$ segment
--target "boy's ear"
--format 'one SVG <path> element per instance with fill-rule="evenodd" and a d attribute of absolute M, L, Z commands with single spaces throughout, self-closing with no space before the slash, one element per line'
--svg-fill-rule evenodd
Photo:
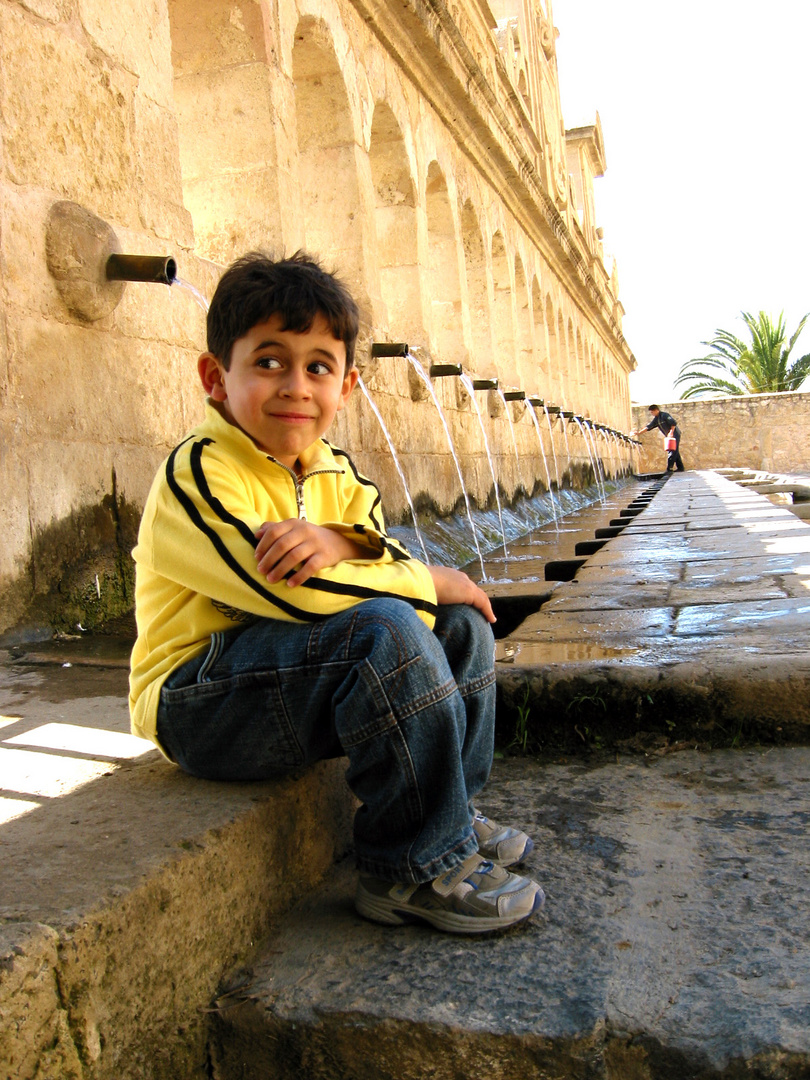
<path fill-rule="evenodd" d="M 227 397 L 227 393 L 223 379 L 223 369 L 220 361 L 211 352 L 204 352 L 198 359 L 197 366 L 200 379 L 207 395 L 216 401 L 223 402 Z"/>
<path fill-rule="evenodd" d="M 359 376 L 358 371 L 354 366 L 345 374 L 339 402 L 337 407 L 337 411 L 342 410 L 347 403 L 357 383 Z"/>

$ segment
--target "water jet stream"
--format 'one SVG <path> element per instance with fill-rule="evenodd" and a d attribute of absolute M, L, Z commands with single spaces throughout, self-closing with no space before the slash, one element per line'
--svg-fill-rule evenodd
<path fill-rule="evenodd" d="M 415 533 L 424 555 L 424 562 L 429 565 L 430 561 L 419 526 L 416 513 L 409 490 L 405 475 L 400 463 L 393 441 L 378 408 L 371 397 L 367 387 L 361 376 L 358 376 L 358 384 L 378 422 L 385 438 L 395 466 L 403 486 L 405 496 L 412 516 Z"/>
<path fill-rule="evenodd" d="M 471 508 L 460 464 L 446 419 L 433 386 L 418 358 L 409 350 L 407 358 L 424 383 L 436 408 L 444 430 L 449 448 L 455 465 L 462 491 L 469 523 L 477 555 L 481 566 L 482 580 L 486 580 L 486 576 L 483 559 L 472 515 Z"/>
<path fill-rule="evenodd" d="M 461 373 L 460 378 L 471 399 L 479 424 L 482 435 L 485 450 L 493 482 L 498 515 L 500 524 L 505 559 L 507 556 L 506 537 L 503 520 L 503 516 L 498 487 L 498 482 L 482 416 L 475 397 L 475 390 L 472 381 L 468 375 Z"/>

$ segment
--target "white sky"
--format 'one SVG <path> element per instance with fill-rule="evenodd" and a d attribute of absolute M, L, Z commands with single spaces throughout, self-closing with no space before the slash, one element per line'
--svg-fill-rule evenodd
<path fill-rule="evenodd" d="M 639 364 L 629 383 L 633 400 L 671 402 L 681 396 L 672 386 L 681 363 L 710 351 L 701 344 L 719 327 L 747 337 L 740 311 L 785 313 L 789 335 L 810 307 L 810 219 L 808 193 L 810 189 L 810 2 L 803 0 L 680 0 L 552 0 L 563 113 L 567 128 L 593 122 L 598 110 L 603 130 L 608 171 L 595 184 L 597 222 L 605 228 L 605 252 L 617 258 L 625 337 Z M 790 354 L 795 358 L 810 351 L 810 321 Z"/>

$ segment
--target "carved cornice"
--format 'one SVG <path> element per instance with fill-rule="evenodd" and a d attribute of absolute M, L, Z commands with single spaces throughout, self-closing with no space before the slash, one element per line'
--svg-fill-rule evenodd
<path fill-rule="evenodd" d="M 496 186 L 509 209 L 541 252 L 563 273 L 570 288 L 581 295 L 602 322 L 631 371 L 636 364 L 619 329 L 609 299 L 599 287 L 588 266 L 587 258 L 572 236 L 565 220 L 545 186 L 530 153 L 543 154 L 538 134 L 526 125 L 516 92 L 504 72 L 501 88 L 510 108 L 507 113 L 443 0 L 405 0 L 395 6 L 379 0 L 350 0 L 362 19 L 438 114 L 447 119 L 455 131 L 456 143 L 489 184 L 493 175 L 500 175 L 502 182 Z M 490 50 L 495 71 L 502 71 L 502 62 L 492 35 L 491 12 L 482 0 L 465 9 L 480 20 L 483 41 Z M 566 262 L 571 270 L 565 274 Z"/>

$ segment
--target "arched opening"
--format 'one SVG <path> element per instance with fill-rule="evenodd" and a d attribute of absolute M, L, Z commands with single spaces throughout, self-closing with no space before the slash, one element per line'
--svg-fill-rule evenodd
<path fill-rule="evenodd" d="M 432 161 L 429 168 L 426 185 L 426 209 L 428 232 L 428 265 L 427 284 L 430 301 L 430 326 L 431 348 L 434 358 L 445 362 L 462 363 L 467 359 L 463 337 L 458 252 L 452 210 L 445 178 L 437 161 Z"/>
<path fill-rule="evenodd" d="M 359 190 L 357 160 L 358 150 L 345 86 L 328 27 L 320 20 L 309 16 L 302 19 L 297 26 L 292 57 L 299 159 L 299 184 L 303 211 L 306 248 L 329 268 L 337 270 L 360 304 L 368 309 L 363 260 L 363 220 Z"/>
<path fill-rule="evenodd" d="M 271 96 L 271 74 L 266 53 L 262 7 L 251 0 L 237 0 L 226 6 L 214 0 L 169 0 L 168 9 L 171 29 L 174 97 L 178 124 L 183 200 L 192 217 L 198 254 L 222 265 L 255 247 L 280 248 L 282 241 L 278 184 L 279 167 L 274 133 L 276 122 Z"/>
<path fill-rule="evenodd" d="M 493 325 L 495 334 L 497 366 L 500 379 L 505 385 L 519 385 L 519 374 L 517 369 L 512 307 L 512 292 L 508 261 L 504 241 L 500 232 L 495 232 L 492 242 L 493 305 Z"/>
<path fill-rule="evenodd" d="M 381 295 L 387 311 L 389 331 L 393 340 L 401 340 L 418 345 L 426 345 L 421 298 L 417 249 L 417 229 L 415 192 L 401 130 L 391 108 L 383 102 L 378 102 L 373 113 L 369 155 L 375 198 L 375 220 Z"/>
<path fill-rule="evenodd" d="M 535 355 L 537 359 L 537 374 L 540 394 L 548 401 L 553 400 L 553 390 L 550 373 L 549 341 L 544 314 L 544 308 L 539 280 L 535 274 L 532 280 L 532 307 Z"/>
<path fill-rule="evenodd" d="M 521 256 L 516 255 L 514 266 L 515 294 L 515 307 L 517 318 L 517 367 L 519 383 L 528 391 L 535 392 L 537 388 L 537 373 L 535 369 L 533 353 L 531 308 L 527 281 Z"/>
<path fill-rule="evenodd" d="M 557 344 L 558 366 L 560 380 L 562 401 L 570 409 L 575 408 L 573 398 L 575 369 L 572 364 L 568 341 L 565 329 L 564 319 L 561 311 L 558 311 L 557 320 Z"/>
<path fill-rule="evenodd" d="M 465 262 L 468 306 L 470 318 L 473 364 L 475 371 L 485 378 L 497 377 L 497 367 L 495 360 L 486 271 L 486 258 L 483 240 L 477 217 L 469 200 L 464 204 L 461 217 L 462 239 Z"/>

